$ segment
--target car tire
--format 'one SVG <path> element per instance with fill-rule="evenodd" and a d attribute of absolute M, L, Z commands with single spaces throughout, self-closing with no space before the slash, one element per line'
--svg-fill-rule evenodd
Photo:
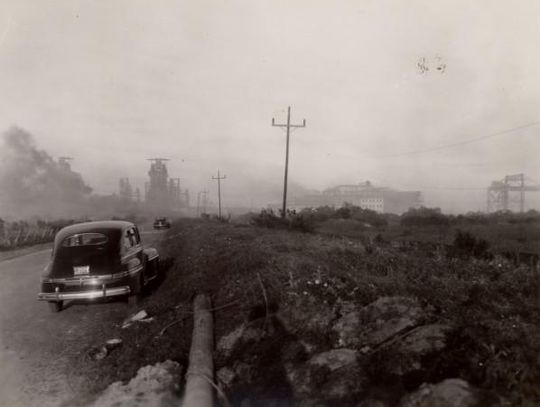
<path fill-rule="evenodd" d="M 49 309 L 53 312 L 58 312 L 62 311 L 63 307 L 63 301 L 48 301 Z"/>
<path fill-rule="evenodd" d="M 131 305 L 137 305 L 140 301 L 142 296 L 144 284 L 144 276 L 142 270 L 137 277 L 131 285 L 131 292 L 129 296 L 128 297 L 128 304 Z"/>

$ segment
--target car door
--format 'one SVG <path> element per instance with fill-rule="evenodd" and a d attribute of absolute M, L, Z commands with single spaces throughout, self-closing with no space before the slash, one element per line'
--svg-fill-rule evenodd
<path fill-rule="evenodd" d="M 130 275 L 139 272 L 144 272 L 144 263 L 142 246 L 140 242 L 140 237 L 135 227 L 131 227 L 124 230 L 122 238 L 122 247 L 123 251 L 122 260 L 122 264 L 126 265 Z"/>

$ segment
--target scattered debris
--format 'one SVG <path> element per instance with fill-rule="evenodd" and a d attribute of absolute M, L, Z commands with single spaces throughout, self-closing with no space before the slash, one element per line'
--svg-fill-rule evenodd
<path fill-rule="evenodd" d="M 123 329 L 127 328 L 133 324 L 133 323 L 138 322 L 148 323 L 153 321 L 155 319 L 152 317 L 148 317 L 148 314 L 143 310 L 142 310 L 127 319 L 123 322 L 122 327 Z"/>
<path fill-rule="evenodd" d="M 104 344 L 103 346 L 93 347 L 88 350 L 87 355 L 90 359 L 95 360 L 101 360 L 105 358 L 108 354 L 109 352 L 106 346 Z"/>
<path fill-rule="evenodd" d="M 87 355 L 90 359 L 95 360 L 101 360 L 108 356 L 112 350 L 121 346 L 123 342 L 121 339 L 115 338 L 106 341 L 103 345 L 93 347 L 88 350 Z"/>
<path fill-rule="evenodd" d="M 121 339 L 117 338 L 112 338 L 114 339 L 107 340 L 105 344 L 105 345 L 109 351 L 116 348 L 121 346 L 123 342 Z"/>

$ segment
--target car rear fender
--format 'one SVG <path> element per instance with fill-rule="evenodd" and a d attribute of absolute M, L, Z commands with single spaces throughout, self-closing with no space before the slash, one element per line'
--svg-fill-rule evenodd
<path fill-rule="evenodd" d="M 158 251 L 154 248 L 146 248 L 144 249 L 143 250 L 144 256 L 145 256 L 147 261 L 153 261 L 159 257 Z"/>

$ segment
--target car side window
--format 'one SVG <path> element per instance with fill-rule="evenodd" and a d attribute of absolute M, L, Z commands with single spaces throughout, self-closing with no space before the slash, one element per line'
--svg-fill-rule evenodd
<path fill-rule="evenodd" d="M 126 250 L 127 250 L 139 244 L 140 242 L 140 238 L 138 232 L 136 228 L 132 228 L 125 231 L 123 239 L 123 244 Z"/>
<path fill-rule="evenodd" d="M 123 241 L 123 245 L 126 250 L 129 250 L 132 246 L 131 240 L 129 235 L 127 230 L 124 234 Z"/>

